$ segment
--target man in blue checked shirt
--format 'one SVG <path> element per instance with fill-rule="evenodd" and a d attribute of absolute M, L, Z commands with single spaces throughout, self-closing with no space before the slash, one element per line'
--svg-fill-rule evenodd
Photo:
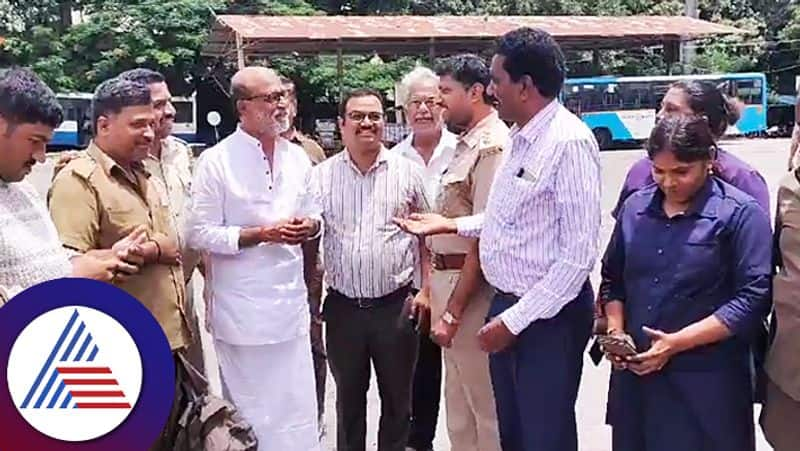
<path fill-rule="evenodd" d="M 483 350 L 490 353 L 490 368 L 497 405 L 501 441 L 504 451 L 573 451 L 578 449 L 574 408 L 582 369 L 582 355 L 591 333 L 593 319 L 592 292 L 588 278 L 598 253 L 598 237 L 601 220 L 599 150 L 592 133 L 583 122 L 558 103 L 557 97 L 563 85 L 566 70 L 562 51 L 550 35 L 541 30 L 522 28 L 500 37 L 491 66 L 492 81 L 489 90 L 498 100 L 498 111 L 503 119 L 513 122 L 510 150 L 496 176 L 485 213 L 451 220 L 431 213 L 397 220 L 408 231 L 418 234 L 458 233 L 465 236 L 480 237 L 481 268 L 488 282 L 497 289 L 487 320 L 477 337 Z"/>

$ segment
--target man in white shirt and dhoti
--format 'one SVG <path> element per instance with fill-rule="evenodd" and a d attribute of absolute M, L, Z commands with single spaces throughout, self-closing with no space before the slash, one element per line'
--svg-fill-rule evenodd
<path fill-rule="evenodd" d="M 307 179 L 311 164 L 303 149 L 279 136 L 289 127 L 284 90 L 277 74 L 269 69 L 249 66 L 235 74 L 231 82 L 231 95 L 240 123 L 236 132 L 203 153 L 197 164 L 192 190 L 192 207 L 187 234 L 190 247 L 210 254 L 210 264 L 206 271 L 210 292 L 209 318 L 224 382 L 234 403 L 256 432 L 261 450 L 302 451 L 319 450 L 314 375 L 309 337 L 309 319 L 301 244 L 320 233 L 319 211 L 307 193 Z"/>

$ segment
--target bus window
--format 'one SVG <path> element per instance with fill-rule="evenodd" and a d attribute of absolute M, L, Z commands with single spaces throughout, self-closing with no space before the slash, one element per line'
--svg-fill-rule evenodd
<path fill-rule="evenodd" d="M 736 80 L 733 95 L 738 98 L 746 104 L 753 104 L 758 105 L 762 104 L 763 99 L 762 92 L 762 80 L 758 79 L 753 79 L 749 80 Z"/>
<path fill-rule="evenodd" d="M 654 104 L 650 85 L 646 83 L 624 83 L 620 85 L 620 95 L 622 99 L 622 109 L 651 109 L 656 107 L 655 102 Z"/>
<path fill-rule="evenodd" d="M 193 123 L 193 106 L 191 102 L 181 101 L 173 101 L 173 105 L 176 111 L 175 119 L 175 123 Z"/>

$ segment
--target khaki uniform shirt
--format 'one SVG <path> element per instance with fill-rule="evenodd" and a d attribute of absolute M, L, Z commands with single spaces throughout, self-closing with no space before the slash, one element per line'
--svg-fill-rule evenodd
<path fill-rule="evenodd" d="M 458 139 L 454 158 L 450 163 L 444 173 L 435 206 L 435 211 L 449 218 L 474 215 L 484 211 L 496 170 L 501 162 L 503 149 L 508 141 L 509 129 L 498 117 L 497 112 L 493 112 Z M 427 244 L 433 254 L 467 254 L 475 239 L 450 234 L 428 237 Z"/>
<path fill-rule="evenodd" d="M 191 181 L 191 150 L 185 142 L 177 138 L 170 136 L 162 141 L 162 146 L 160 158 L 150 155 L 143 161 L 145 170 L 151 174 L 151 180 L 161 199 L 162 204 L 168 206 L 171 224 L 177 235 L 181 251 L 183 272 L 186 277 L 190 277 L 200 260 L 200 255 L 186 245 L 185 234 L 185 223 L 190 205 Z"/>
<path fill-rule="evenodd" d="M 800 401 L 800 179 L 800 171 L 787 174 L 781 182 L 778 193 L 776 227 L 776 255 L 780 260 L 778 273 L 774 276 L 773 291 L 775 314 L 777 329 L 775 337 L 768 354 L 766 368 L 771 380 L 796 401 Z"/>
<path fill-rule="evenodd" d="M 177 239 L 170 217 L 168 207 L 155 189 L 148 172 L 142 167 L 135 168 L 132 174 L 124 170 L 92 142 L 86 154 L 70 162 L 55 178 L 48 197 L 50 212 L 64 247 L 80 252 L 86 252 L 93 249 L 108 249 L 138 226 L 145 223 L 149 234 L 159 233 Z M 136 298 L 146 306 L 161 325 L 173 349 L 183 348 L 188 342 L 189 336 L 183 306 L 185 293 L 182 267 L 159 264 L 150 264 L 143 267 L 139 273 L 118 286 Z"/>
<path fill-rule="evenodd" d="M 317 165 L 326 159 L 325 153 L 322 147 L 315 141 L 296 130 L 289 141 L 302 147 L 308 156 L 312 163 L 312 165 Z"/>

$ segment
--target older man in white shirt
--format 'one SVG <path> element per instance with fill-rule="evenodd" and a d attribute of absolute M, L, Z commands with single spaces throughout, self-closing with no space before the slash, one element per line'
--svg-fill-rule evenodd
<path fill-rule="evenodd" d="M 233 401 L 256 431 L 260 449 L 290 451 L 319 450 L 312 356 L 309 341 L 309 315 L 300 244 L 318 234 L 320 229 L 319 212 L 307 194 L 307 178 L 312 164 L 302 149 L 279 136 L 289 127 L 284 99 L 286 94 L 276 73 L 266 68 L 250 67 L 240 71 L 232 78 L 232 98 L 240 120 L 239 128 L 216 146 L 204 152 L 198 163 L 192 189 L 192 210 L 188 233 L 189 246 L 210 254 L 207 282 L 210 286 L 211 297 L 209 317 L 224 381 Z"/>
<path fill-rule="evenodd" d="M 439 77 L 429 68 L 418 66 L 403 77 L 398 92 L 398 99 L 403 104 L 406 120 L 413 132 L 390 150 L 416 163 L 423 169 L 426 193 L 431 205 L 435 203 L 440 183 L 445 170 L 453 159 L 458 138 L 444 127 L 442 106 L 439 94 Z M 412 405 L 412 418 L 408 447 L 416 451 L 427 451 L 431 449 L 435 435 L 441 395 L 442 363 L 441 348 L 432 341 L 429 334 L 423 332 L 420 336 L 418 358 L 414 378 Z M 421 277 L 418 266 L 415 276 L 415 289 L 421 289 Z"/>

